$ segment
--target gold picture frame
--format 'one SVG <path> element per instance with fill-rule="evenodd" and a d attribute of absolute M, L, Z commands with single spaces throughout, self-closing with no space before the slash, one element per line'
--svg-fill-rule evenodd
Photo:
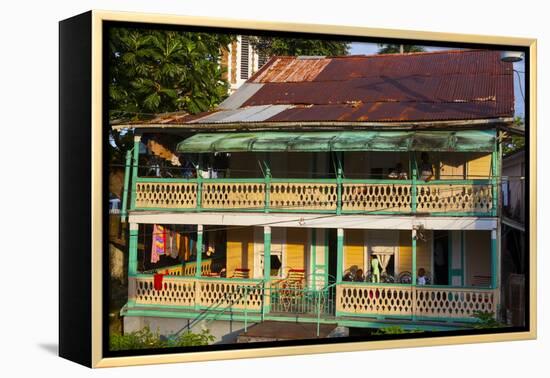
<path fill-rule="evenodd" d="M 85 293 L 81 299 L 88 301 L 91 311 L 89 329 L 85 332 L 83 323 L 61 332 L 60 349 L 62 356 L 95 368 L 151 364 L 306 354 L 459 344 L 535 339 L 537 335 L 536 260 L 536 240 L 537 178 L 536 174 L 537 76 L 537 39 L 417 31 L 331 25 L 282 23 L 156 14 L 116 12 L 94 10 L 83 15 L 87 22 L 73 30 L 88 30 L 90 38 L 90 98 L 89 109 L 90 125 L 84 129 L 90 139 L 90 166 L 87 174 L 91 188 L 89 228 L 81 228 L 74 232 L 88 232 L 90 243 L 89 287 L 91 291 L 89 297 Z M 103 76 L 104 26 L 104 22 L 124 22 L 156 25 L 186 26 L 305 33 L 405 40 L 417 40 L 434 42 L 525 47 L 529 56 L 528 99 L 528 126 L 529 186 L 527 191 L 529 198 L 529 252 L 529 267 L 528 284 L 530 289 L 528 301 L 529 329 L 525 331 L 455 336 L 431 336 L 427 338 L 405 338 L 401 339 L 358 342 L 346 342 L 315 345 L 285 346 L 178 353 L 172 353 L 116 357 L 105 357 L 103 351 L 104 324 L 103 257 L 104 234 L 103 223 L 105 208 L 103 200 L 105 187 L 103 161 L 105 152 L 103 130 L 105 99 Z M 79 326 L 90 338 L 89 358 L 73 357 L 68 350 L 73 344 L 66 342 Z M 66 293 L 68 302 L 75 292 L 63 291 L 68 280 L 77 278 L 64 276 L 68 270 L 73 269 L 76 262 L 67 260 L 65 269 L 60 269 L 62 292 Z M 70 304 L 61 298 L 60 311 L 71 314 Z M 68 104 L 61 101 L 61 114 Z M 61 250 L 61 260 L 70 258 Z M 63 34 L 61 46 L 72 47 L 70 43 L 63 44 Z M 61 31 L 65 33 L 71 29 L 64 30 L 62 21 Z M 77 199 L 79 194 L 73 194 L 73 199 Z M 63 211 L 60 217 L 63 224 Z M 62 170 L 62 188 L 64 183 Z"/>

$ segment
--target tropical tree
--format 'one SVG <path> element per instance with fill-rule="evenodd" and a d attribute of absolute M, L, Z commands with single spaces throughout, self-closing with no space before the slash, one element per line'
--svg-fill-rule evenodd
<path fill-rule="evenodd" d="M 109 112 L 111 120 L 126 119 L 144 119 L 156 113 L 179 111 L 194 113 L 207 110 L 221 102 L 227 95 L 227 83 L 222 80 L 222 68 L 219 63 L 220 55 L 232 40 L 232 36 L 223 34 L 122 28 L 112 28 L 109 34 Z"/>
<path fill-rule="evenodd" d="M 259 53 L 269 57 L 277 55 L 297 56 L 306 55 L 330 56 L 343 55 L 347 55 L 349 48 L 349 42 L 341 41 L 335 41 L 295 38 L 271 37 L 262 36 L 260 37 L 250 37 L 251 43 Z"/>
<path fill-rule="evenodd" d="M 403 53 L 407 53 L 422 52 L 426 50 L 421 46 L 414 45 L 394 44 L 378 44 L 379 49 L 378 54 L 386 54 Z"/>

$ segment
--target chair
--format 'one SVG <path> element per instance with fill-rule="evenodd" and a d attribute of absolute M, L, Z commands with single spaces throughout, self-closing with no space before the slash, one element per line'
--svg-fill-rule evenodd
<path fill-rule="evenodd" d="M 248 279 L 250 275 L 250 269 L 246 268 L 236 268 L 231 278 L 235 278 Z"/>
<path fill-rule="evenodd" d="M 281 303 L 285 311 L 290 311 L 293 307 L 296 308 L 299 304 L 304 295 L 305 277 L 305 269 L 290 269 L 286 278 L 276 282 L 275 285 L 278 289 L 279 297 Z"/>

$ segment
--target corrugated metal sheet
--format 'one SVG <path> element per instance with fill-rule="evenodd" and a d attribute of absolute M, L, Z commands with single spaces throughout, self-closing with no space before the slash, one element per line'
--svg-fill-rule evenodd
<path fill-rule="evenodd" d="M 277 57 L 263 70 L 262 70 L 250 80 L 255 83 L 272 83 L 295 82 L 307 82 L 316 78 L 331 61 L 331 58 L 322 58 L 316 57 L 312 58 L 298 57 Z"/>
<path fill-rule="evenodd" d="M 236 109 L 234 110 L 223 110 L 215 112 L 187 123 L 224 123 L 247 122 L 260 122 L 269 119 L 290 108 L 290 105 L 264 105 L 260 106 L 254 106 Z"/>
<path fill-rule="evenodd" d="M 367 121 L 371 122 L 412 121 L 461 120 L 484 119 L 502 117 L 509 117 L 513 109 L 506 105 L 493 102 L 449 103 L 403 102 L 378 102 L 374 103 L 351 105 L 317 105 L 305 107 L 293 107 L 272 117 L 266 121 L 289 122 L 322 122 L 337 121 L 354 122 Z"/>
<path fill-rule="evenodd" d="M 274 57 L 239 90 L 225 101 L 219 109 L 207 113 L 162 119 L 163 124 L 259 122 L 359 122 L 363 121 L 374 122 L 398 121 L 403 122 L 468 120 L 510 117 L 514 116 L 514 96 L 512 63 L 501 62 L 499 52 L 486 50 L 459 50 L 425 53 L 360 56 L 330 57 Z"/>
<path fill-rule="evenodd" d="M 177 152 L 186 153 L 231 152 L 243 152 L 247 151 L 262 152 L 290 151 L 294 152 L 325 151 L 406 151 L 413 149 L 419 151 L 492 151 L 494 147 L 495 135 L 494 131 L 481 131 L 472 130 L 455 132 L 439 131 L 387 131 L 383 132 L 369 131 L 307 132 L 274 132 L 206 133 L 199 133 L 184 140 L 177 145 Z"/>
<path fill-rule="evenodd" d="M 225 110 L 236 109 L 240 107 L 263 86 L 262 84 L 252 83 L 247 82 L 242 85 L 234 94 L 230 96 L 220 104 L 218 108 Z"/>

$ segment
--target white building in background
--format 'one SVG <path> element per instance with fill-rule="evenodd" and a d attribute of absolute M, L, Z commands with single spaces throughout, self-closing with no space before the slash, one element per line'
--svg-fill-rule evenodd
<path fill-rule="evenodd" d="M 232 94 L 268 61 L 268 57 L 256 51 L 250 42 L 250 36 L 238 35 L 236 41 L 232 42 L 228 47 L 228 51 L 222 54 L 222 66 L 227 67 L 226 78 L 230 85 L 229 93 Z"/>

